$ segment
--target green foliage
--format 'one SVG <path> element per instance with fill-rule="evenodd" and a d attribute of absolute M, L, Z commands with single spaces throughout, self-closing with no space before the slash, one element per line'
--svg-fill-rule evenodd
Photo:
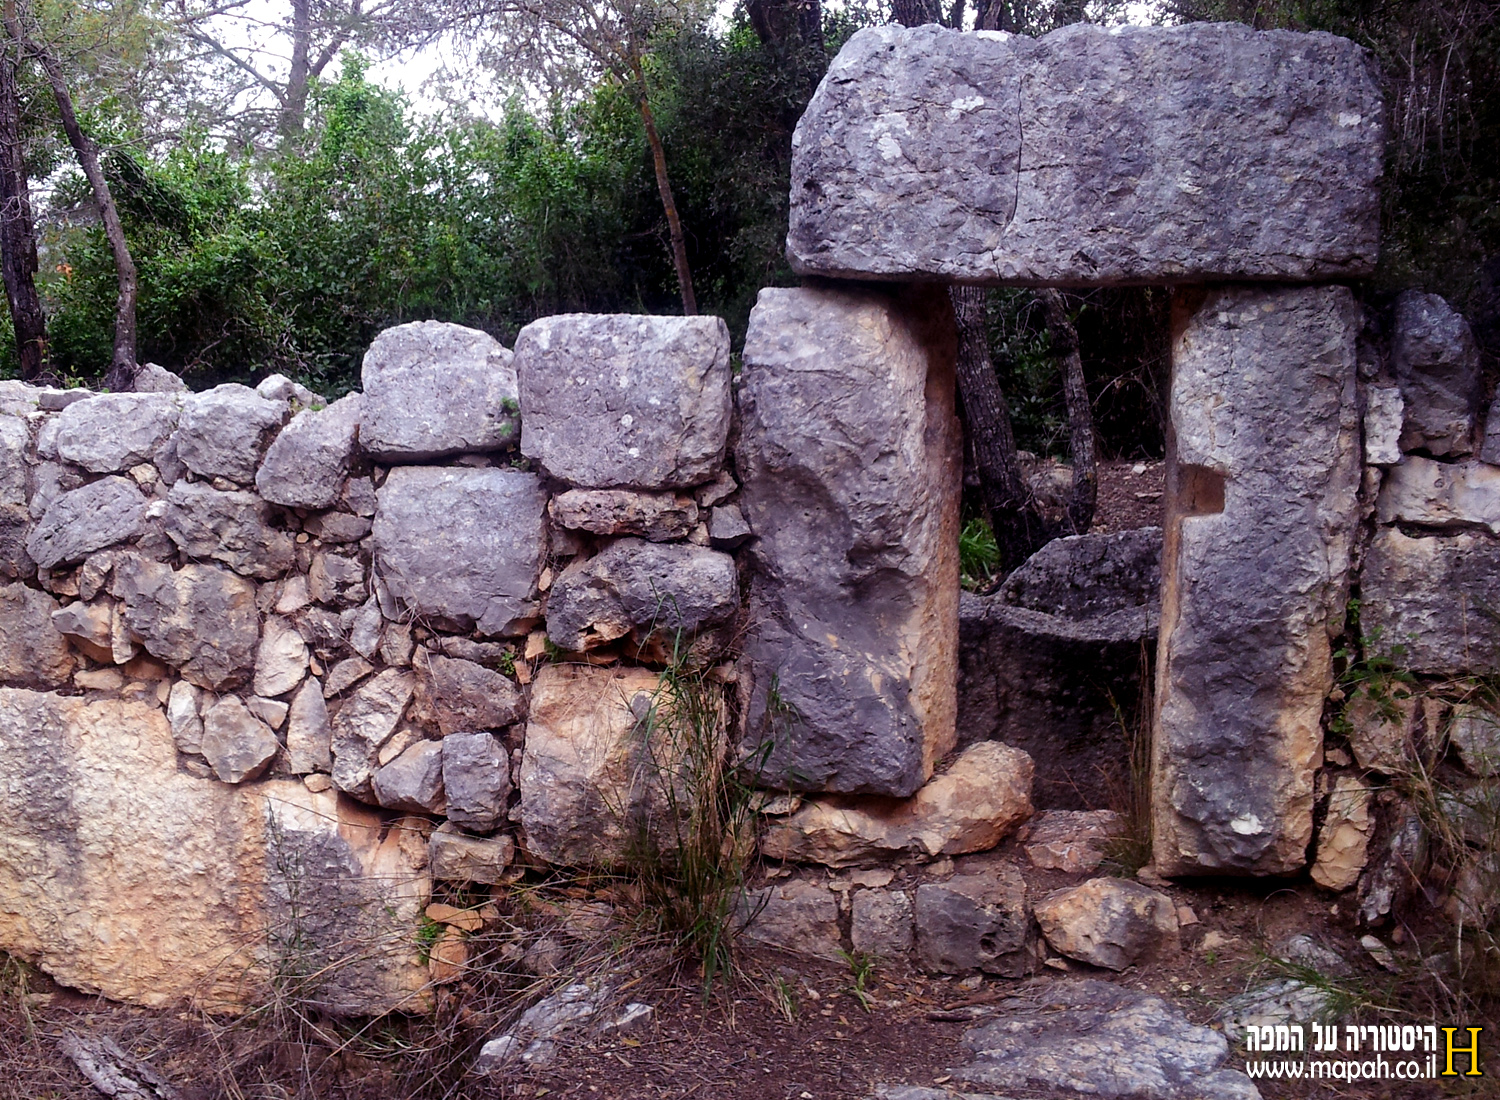
<path fill-rule="evenodd" d="M 965 588 L 972 589 L 982 587 L 991 581 L 1000 564 L 1000 551 L 992 529 L 988 521 L 981 517 L 974 517 L 966 522 L 960 533 L 959 543 L 961 582 Z"/>

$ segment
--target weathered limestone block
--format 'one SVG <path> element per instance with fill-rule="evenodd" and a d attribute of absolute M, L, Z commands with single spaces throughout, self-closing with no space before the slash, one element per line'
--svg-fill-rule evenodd
<path fill-rule="evenodd" d="M 200 712 L 200 704 L 204 693 L 198 688 L 184 680 L 178 680 L 171 687 L 167 701 L 166 712 L 173 739 L 179 751 L 192 754 L 202 754 L 203 724 Z"/>
<path fill-rule="evenodd" d="M 140 1004 L 167 1005 L 199 998 L 209 1006 L 242 1003 L 257 992 L 241 986 L 263 932 L 257 885 L 259 825 L 245 791 L 180 773 L 171 733 L 159 707 L 0 688 L 0 834 L 0 948 L 29 959 L 68 987 Z"/>
<path fill-rule="evenodd" d="M 960 743 L 984 739 L 1001 741 L 1029 752 L 1036 763 L 1034 801 L 1043 808 L 1075 808 L 1103 804 L 1129 780 L 1130 746 L 1115 704 L 1131 705 L 1141 696 L 1142 644 L 1153 645 L 1159 628 L 1161 528 L 1150 527 L 1104 535 L 1082 535 L 1053 540 L 1035 553 L 990 596 L 963 594 L 960 598 L 960 665 L 958 687 L 958 726 Z"/>
<path fill-rule="evenodd" d="M 1118 812 L 1107 810 L 1083 811 L 1051 810 L 1038 814 L 1029 825 L 1024 844 L 1027 855 L 1033 865 L 1041 869 L 1059 870 L 1070 873 L 1091 873 L 1103 862 L 1109 843 L 1125 835 L 1125 823 Z"/>
<path fill-rule="evenodd" d="M 632 657 L 657 662 L 689 658 L 710 660 L 725 648 L 739 610 L 738 573 L 731 555 L 687 544 L 660 545 L 627 537 L 614 542 L 593 558 L 573 562 L 562 572 L 552 587 L 547 612 L 547 635 L 560 648 L 574 652 L 590 650 L 629 636 L 628 651 Z"/>
<path fill-rule="evenodd" d="M 66 683 L 73 671 L 75 662 L 67 641 L 57 627 L 54 616 L 63 614 L 57 601 L 46 593 L 18 584 L 0 584 L 0 681 L 22 687 L 54 688 Z"/>
<path fill-rule="evenodd" d="M 345 554 L 317 553 L 313 558 L 307 578 L 308 592 L 311 599 L 322 604 L 347 607 L 363 603 L 367 597 L 364 568 L 359 559 Z"/>
<path fill-rule="evenodd" d="M 860 278 L 937 277 L 971 282 L 1091 285 L 1255 279 L 1324 280 L 1370 273 L 1376 262 L 1383 135 L 1381 93 L 1366 51 L 1334 35 L 1255 31 L 1241 25 L 1198 23 L 1171 27 L 1073 25 L 1035 40 L 1020 36 L 889 26 L 861 30 L 845 45 L 825 76 L 794 134 L 788 258 L 799 274 Z"/>
<path fill-rule="evenodd" d="M 1222 873 L 1277 874 L 1301 868 L 1311 839 L 1314 772 L 1321 759 L 1321 712 L 1333 684 L 1330 639 L 1342 629 L 1360 471 L 1355 342 L 1361 325 L 1357 306 L 1346 288 L 1258 289 L 1240 287 L 1179 296 L 1175 305 L 1168 492 L 1153 758 L 1154 864 L 1164 874 Z"/>
<path fill-rule="evenodd" d="M 0 505 L 0 577 L 11 579 L 26 579 L 36 575 L 36 565 L 26 548 L 33 529 L 30 515 L 25 507 Z"/>
<path fill-rule="evenodd" d="M 25 506 L 28 502 L 29 464 L 27 458 L 30 442 L 30 432 L 26 421 L 15 416 L 0 415 L 0 505 L 15 507 Z"/>
<path fill-rule="evenodd" d="M 1337 777 L 1330 793 L 1326 814 L 1318 839 L 1316 860 L 1310 872 L 1313 881 L 1328 889 L 1340 892 L 1356 885 L 1367 860 L 1369 842 L 1374 830 L 1374 821 L 1371 811 L 1372 794 L 1368 783 L 1354 776 L 1342 775 Z"/>
<path fill-rule="evenodd" d="M 856 892 L 852 898 L 850 934 L 853 951 L 892 961 L 904 959 L 911 952 L 914 942 L 913 906 L 910 897 L 904 892 L 879 889 L 864 889 Z"/>
<path fill-rule="evenodd" d="M 522 329 L 515 344 L 522 416 L 522 451 L 558 479 L 582 488 L 678 489 L 713 480 L 723 463 L 731 413 L 729 332 L 723 320 L 716 317 L 571 314 L 540 319 Z"/>
<path fill-rule="evenodd" d="M 93 552 L 138 536 L 145 525 L 147 501 L 133 481 L 123 477 L 111 476 L 59 495 L 26 539 L 25 550 L 36 565 L 45 569 L 80 561 Z"/>
<path fill-rule="evenodd" d="M 1401 774 L 1410 768 L 1415 760 L 1414 738 L 1425 712 L 1425 700 L 1403 685 L 1388 685 L 1374 694 L 1367 688 L 1356 689 L 1345 705 L 1343 717 L 1348 727 L 1348 740 L 1356 762 L 1363 768 L 1379 770 L 1389 775 Z"/>
<path fill-rule="evenodd" d="M 379 571 L 392 596 L 411 613 L 430 616 L 490 635 L 515 629 L 515 622 L 533 613 L 535 588 L 545 544 L 545 495 L 536 475 L 500 469 L 452 469 L 433 467 L 401 467 L 392 470 L 380 490 L 372 537 Z"/>
<path fill-rule="evenodd" d="M 553 498 L 550 506 L 554 519 L 564 527 L 604 535 L 635 535 L 657 542 L 686 538 L 698 522 L 698 507 L 691 497 L 672 492 L 649 493 L 620 490 L 571 489 Z"/>
<path fill-rule="evenodd" d="M 507 677 L 473 662 L 424 651 L 420 651 L 414 664 L 417 676 L 412 713 L 413 720 L 436 728 L 444 738 L 456 733 L 500 729 L 524 719 L 525 703 L 515 683 Z"/>
<path fill-rule="evenodd" d="M 362 395 L 351 394 L 320 410 L 306 409 L 298 413 L 282 430 L 267 450 L 255 477 L 257 492 L 268 501 L 285 506 L 318 509 L 331 508 L 337 503 L 360 430 Z"/>
<path fill-rule="evenodd" d="M 303 528 L 307 534 L 328 544 L 354 543 L 364 538 L 372 529 L 372 519 L 341 512 L 320 512 L 308 516 L 303 522 Z"/>
<path fill-rule="evenodd" d="M 956 339 L 945 292 L 926 287 L 897 290 L 808 288 L 763 290 L 751 317 L 738 396 L 742 425 L 736 463 L 743 483 L 740 504 L 754 532 L 751 602 L 741 664 L 746 723 L 745 756 L 759 783 L 771 787 L 908 796 L 927 780 L 936 761 L 955 745 L 958 613 L 958 541 L 961 435 L 953 404 Z"/>
<path fill-rule="evenodd" d="M 260 630 L 253 583 L 217 566 L 189 564 L 177 571 L 134 554 L 124 554 L 117 560 L 111 580 L 110 593 L 124 601 L 123 617 L 127 626 L 153 656 L 180 670 L 182 677 L 199 686 L 217 692 L 241 685 L 253 674 Z"/>
<path fill-rule="evenodd" d="M 340 707 L 331 722 L 332 777 L 336 786 L 344 792 L 366 801 L 373 799 L 372 776 L 379 763 L 379 753 L 396 731 L 413 691 L 413 677 L 410 672 L 388 668 L 361 685 Z"/>
<path fill-rule="evenodd" d="M 753 532 L 738 505 L 733 503 L 714 507 L 711 512 L 708 526 L 710 543 L 716 548 L 727 549 L 736 548 L 752 536 Z"/>
<path fill-rule="evenodd" d="M 203 714 L 203 732 L 200 750 L 221 781 L 236 784 L 258 778 L 270 764 L 278 749 L 278 742 L 270 728 L 250 711 L 237 696 L 230 695 L 222 698 Z"/>
<path fill-rule="evenodd" d="M 541 669 L 534 681 L 519 780 L 521 819 L 530 852 L 551 864 L 566 866 L 615 866 L 646 844 L 667 852 L 675 848 L 685 823 L 672 817 L 674 811 L 687 812 L 691 762 L 688 733 L 670 720 L 673 702 L 656 673 L 644 668 L 552 664 Z"/>
<path fill-rule="evenodd" d="M 1364 423 L 1365 445 L 1365 462 L 1370 465 L 1392 466 L 1403 460 L 1399 442 L 1404 423 L 1404 403 L 1400 388 L 1389 386 L 1370 386 L 1366 392 L 1366 409 Z"/>
<path fill-rule="evenodd" d="M 278 616 L 271 616 L 265 622 L 257 653 L 253 689 L 257 695 L 268 697 L 283 695 L 297 687 L 307 675 L 309 654 L 305 641 L 290 621 Z"/>
<path fill-rule="evenodd" d="M 813 862 L 838 867 L 900 856 L 924 859 L 989 850 L 1032 814 L 1030 795 L 1033 764 L 1027 753 L 995 742 L 980 742 L 965 750 L 944 773 L 935 776 L 908 799 L 838 796 L 809 802 L 794 814 L 774 821 L 761 838 L 761 851 L 767 858 Z"/>
<path fill-rule="evenodd" d="M 1227 1067 L 1230 1048 L 1222 1032 L 1194 1024 L 1179 1010 L 1162 998 L 1111 982 L 1086 980 L 1050 983 L 1040 1005 L 1021 1000 L 1002 1006 L 997 1019 L 964 1035 L 963 1045 L 975 1061 L 952 1071 L 957 1080 L 1008 1095 L 1040 1094 L 1055 1098 L 1087 1097 L 1091 1100 L 1260 1100 L 1260 1093 L 1244 1073 Z"/>
<path fill-rule="evenodd" d="M 414 930 L 430 891 L 424 843 L 333 794 L 313 795 L 299 782 L 278 781 L 235 787 L 179 771 L 171 730 L 160 708 L 122 699 L 94 699 L 0 688 L 0 885 L 0 948 L 35 963 L 66 987 L 155 1008 L 191 1004 L 214 1012 L 267 1003 L 272 968 L 321 977 L 313 1000 L 337 1011 L 374 1014 L 399 1006 L 420 1010 L 425 968 L 418 965 Z"/>
<path fill-rule="evenodd" d="M 509 758 L 504 746 L 494 735 L 481 730 L 477 732 L 449 732 L 441 742 L 442 754 L 441 769 L 447 804 L 447 817 L 457 826 L 478 833 L 491 833 L 505 821 L 507 800 L 512 790 L 509 769 Z"/>
<path fill-rule="evenodd" d="M 1026 885 L 1018 871 L 1008 864 L 1000 864 L 983 872 L 955 876 L 945 882 L 920 885 L 915 893 L 915 922 L 918 959 L 925 970 L 942 973 L 962 973 L 974 970 L 1010 977 L 1023 977 L 1034 968 Z"/>
<path fill-rule="evenodd" d="M 1463 704 L 1454 707 L 1449 733 L 1449 737 L 1466 771 L 1473 775 L 1488 778 L 1500 773 L 1500 717 L 1489 709 L 1470 704 Z"/>
<path fill-rule="evenodd" d="M 1392 527 L 1378 530 L 1362 563 L 1361 628 L 1371 650 L 1414 672 L 1442 675 L 1484 674 L 1500 670 L 1500 625 L 1486 612 L 1500 606 L 1500 542 L 1485 535 L 1462 534 L 1451 536 L 1412 538 Z M 1398 657 L 1394 647 L 1403 647 Z"/>
<path fill-rule="evenodd" d="M 292 535 L 272 525 L 273 509 L 251 491 L 219 491 L 204 483 L 179 481 L 168 492 L 165 525 L 168 535 L 189 559 L 210 559 L 223 562 L 238 573 L 260 579 L 273 579 L 286 573 L 296 563 Z"/>
<path fill-rule="evenodd" d="M 189 387 L 179 375 L 157 364 L 148 363 L 140 365 L 133 383 L 135 393 L 185 393 L 189 391 Z"/>
<path fill-rule="evenodd" d="M 103 394 L 69 405 L 56 418 L 55 448 L 57 457 L 96 473 L 115 473 L 149 461 L 177 426 L 183 397 L 161 393 L 129 393 L 125 394 Z"/>
<path fill-rule="evenodd" d="M 380 333 L 367 351 L 362 365 L 363 411 L 359 430 L 360 448 L 382 460 L 421 460 L 465 452 L 492 451 L 515 446 L 519 432 L 517 371 L 511 353 L 485 332 L 449 323 L 425 320 L 393 327 Z"/>
<path fill-rule="evenodd" d="M 431 872 L 434 879 L 445 881 L 470 882 L 494 885 L 503 882 L 515 853 L 515 842 L 508 834 L 485 838 L 468 836 L 451 823 L 444 823 L 433 833 L 430 843 Z"/>
<path fill-rule="evenodd" d="M 315 772 L 328 772 L 332 766 L 330 723 L 322 689 L 315 677 L 306 681 L 293 697 L 289 710 L 286 741 L 288 769 L 295 774 L 307 774 Z"/>
<path fill-rule="evenodd" d="M 104 663 L 113 663 L 112 643 L 115 635 L 114 624 L 118 616 L 108 600 L 98 600 L 92 603 L 76 602 L 51 613 L 51 621 L 54 628 L 69 639 L 75 647 L 92 659 Z"/>
<path fill-rule="evenodd" d="M 1134 881 L 1112 878 L 1097 878 L 1074 887 L 1052 892 L 1035 904 L 1035 915 L 1049 946 L 1062 955 L 1093 965 L 1119 971 L 1144 958 L 1176 949 L 1179 925 L 1175 905 L 1170 897 Z"/>
<path fill-rule="evenodd" d="M 838 901 L 826 887 L 802 880 L 794 879 L 784 883 L 746 892 L 741 902 L 741 919 L 745 922 L 743 933 L 746 937 L 775 947 L 781 950 L 837 962 L 842 960 Z"/>
<path fill-rule="evenodd" d="M 257 465 L 272 437 L 281 427 L 290 411 L 286 401 L 268 401 L 248 387 L 234 383 L 227 383 L 185 398 L 175 437 L 178 457 L 187 468 L 202 477 L 221 476 L 246 486 L 254 482 Z"/>
<path fill-rule="evenodd" d="M 1377 518 L 1382 524 L 1400 523 L 1432 527 L 1482 526 L 1500 536 L 1500 469 L 1474 460 L 1452 463 L 1442 463 L 1413 454 L 1386 472 L 1377 501 Z"/>
<path fill-rule="evenodd" d="M 374 772 L 371 785 L 375 801 L 384 808 L 419 813 L 443 814 L 446 807 L 443 778 L 443 749 L 441 741 L 419 740 Z"/>
<path fill-rule="evenodd" d="M 1483 396 L 1483 381 L 1477 348 L 1467 322 L 1438 295 L 1408 289 L 1397 298 L 1391 345 L 1391 360 L 1403 393 L 1404 415 L 1400 444 L 1404 451 L 1423 450 L 1435 456 L 1462 456 L 1473 452 L 1478 441 L 1474 437 L 1479 406 Z"/>

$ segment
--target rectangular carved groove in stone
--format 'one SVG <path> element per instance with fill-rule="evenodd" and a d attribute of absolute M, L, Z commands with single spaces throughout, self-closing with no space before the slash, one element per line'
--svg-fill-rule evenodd
<path fill-rule="evenodd" d="M 1330 641 L 1342 628 L 1360 472 L 1358 409 L 1355 394 L 1355 342 L 1360 320 L 1351 292 L 1339 286 L 1297 289 L 1232 287 L 1179 293 L 1175 298 L 1166 522 L 1152 782 L 1155 862 L 1163 873 L 1288 874 L 1304 865 L 1312 828 L 1313 776 L 1321 760 L 1321 711 L 1332 682 Z M 1216 476 L 1221 499 L 1207 504 Z"/>
<path fill-rule="evenodd" d="M 930 286 L 892 289 L 813 287 L 763 290 L 751 316 L 738 397 L 742 424 L 738 453 L 742 510 L 753 532 L 751 593 L 741 678 L 750 768 L 766 787 L 909 796 L 931 775 L 934 763 L 955 744 L 958 619 L 958 543 L 961 437 L 954 406 L 955 329 L 946 291 Z"/>
<path fill-rule="evenodd" d="M 1384 107 L 1366 52 L 1350 41 L 1323 33 L 1257 32 L 1236 24 L 1198 24 L 1170 27 L 1071 26 L 1034 40 L 1023 36 L 888 26 L 860 30 L 840 52 L 795 130 L 788 255 L 798 273 L 862 279 L 928 277 L 993 284 L 1101 285 L 1252 280 L 1315 281 L 1369 274 L 1377 254 Z"/>

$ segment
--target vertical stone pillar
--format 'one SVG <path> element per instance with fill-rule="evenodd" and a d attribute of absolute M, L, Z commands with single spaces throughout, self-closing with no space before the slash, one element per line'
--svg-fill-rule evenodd
<path fill-rule="evenodd" d="M 1279 874 L 1303 867 L 1312 831 L 1313 774 L 1321 762 L 1321 711 L 1332 682 L 1330 640 L 1342 629 L 1360 474 L 1355 349 L 1360 317 L 1351 293 L 1344 287 L 1268 288 L 1239 286 L 1178 291 L 1174 301 L 1168 481 L 1152 778 L 1155 864 L 1163 874 Z"/>
<path fill-rule="evenodd" d="M 753 531 L 751 595 L 741 680 L 747 766 L 765 787 L 908 796 L 930 776 L 935 762 L 955 745 L 959 573 L 958 536 L 963 443 L 954 405 L 956 330 L 943 287 L 814 287 L 762 290 L 750 320 L 738 395 L 741 425 L 737 456 L 744 513 Z"/>

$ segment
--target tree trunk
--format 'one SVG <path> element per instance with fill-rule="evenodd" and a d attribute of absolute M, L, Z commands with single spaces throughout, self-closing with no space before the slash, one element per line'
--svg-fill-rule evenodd
<path fill-rule="evenodd" d="M 292 50 L 285 94 L 281 104 L 279 131 L 283 139 L 299 135 L 303 131 L 310 76 L 311 23 L 311 0 L 292 0 Z"/>
<path fill-rule="evenodd" d="M 80 126 L 63 72 L 56 58 L 42 45 L 25 37 L 18 19 L 7 11 L 7 28 L 13 40 L 24 44 L 24 50 L 40 63 L 52 88 L 63 127 L 82 169 L 91 186 L 116 267 L 118 288 L 112 363 L 104 379 L 104 386 L 114 392 L 126 392 L 133 387 L 138 368 L 136 358 L 136 317 L 137 273 L 112 194 L 100 165 L 97 146 Z"/>
<path fill-rule="evenodd" d="M 1000 553 L 1002 570 L 1007 573 L 1016 568 L 1051 537 L 1021 473 L 1008 405 L 991 363 L 985 317 L 987 296 L 986 288 L 961 286 L 949 289 L 959 335 L 957 378 L 966 431 L 981 486 L 981 497 L 988 511 Z"/>
<path fill-rule="evenodd" d="M 29 382 L 41 381 L 47 370 L 46 320 L 34 279 L 38 266 L 37 248 L 24 159 L 23 130 L 17 82 L 18 58 L 9 48 L 0 59 L 0 265 L 12 320 L 22 380 Z"/>
<path fill-rule="evenodd" d="M 826 45 L 821 24 L 821 0 L 747 0 L 746 11 L 751 24 L 762 44 L 770 50 L 784 69 L 789 69 L 810 97 L 826 71 L 828 62 Z M 796 115 L 787 120 L 790 125 L 795 125 Z"/>
<path fill-rule="evenodd" d="M 892 0 L 892 21 L 906 27 L 914 27 L 932 23 L 942 23 L 942 12 L 939 0 Z"/>
<path fill-rule="evenodd" d="M 1068 316 L 1062 295 L 1057 289 L 1047 288 L 1037 293 L 1044 306 L 1053 349 L 1059 360 L 1069 423 L 1070 447 L 1073 466 L 1072 486 L 1065 513 L 1065 521 L 1069 534 L 1086 534 L 1091 525 L 1097 502 L 1097 474 L 1093 416 L 1083 373 L 1076 329 Z"/>
<path fill-rule="evenodd" d="M 633 61 L 637 102 L 651 150 L 658 188 L 668 224 L 672 255 L 685 316 L 693 316 L 698 312 L 680 218 L 671 187 L 664 148 L 650 107 L 644 75 L 637 61 Z"/>

